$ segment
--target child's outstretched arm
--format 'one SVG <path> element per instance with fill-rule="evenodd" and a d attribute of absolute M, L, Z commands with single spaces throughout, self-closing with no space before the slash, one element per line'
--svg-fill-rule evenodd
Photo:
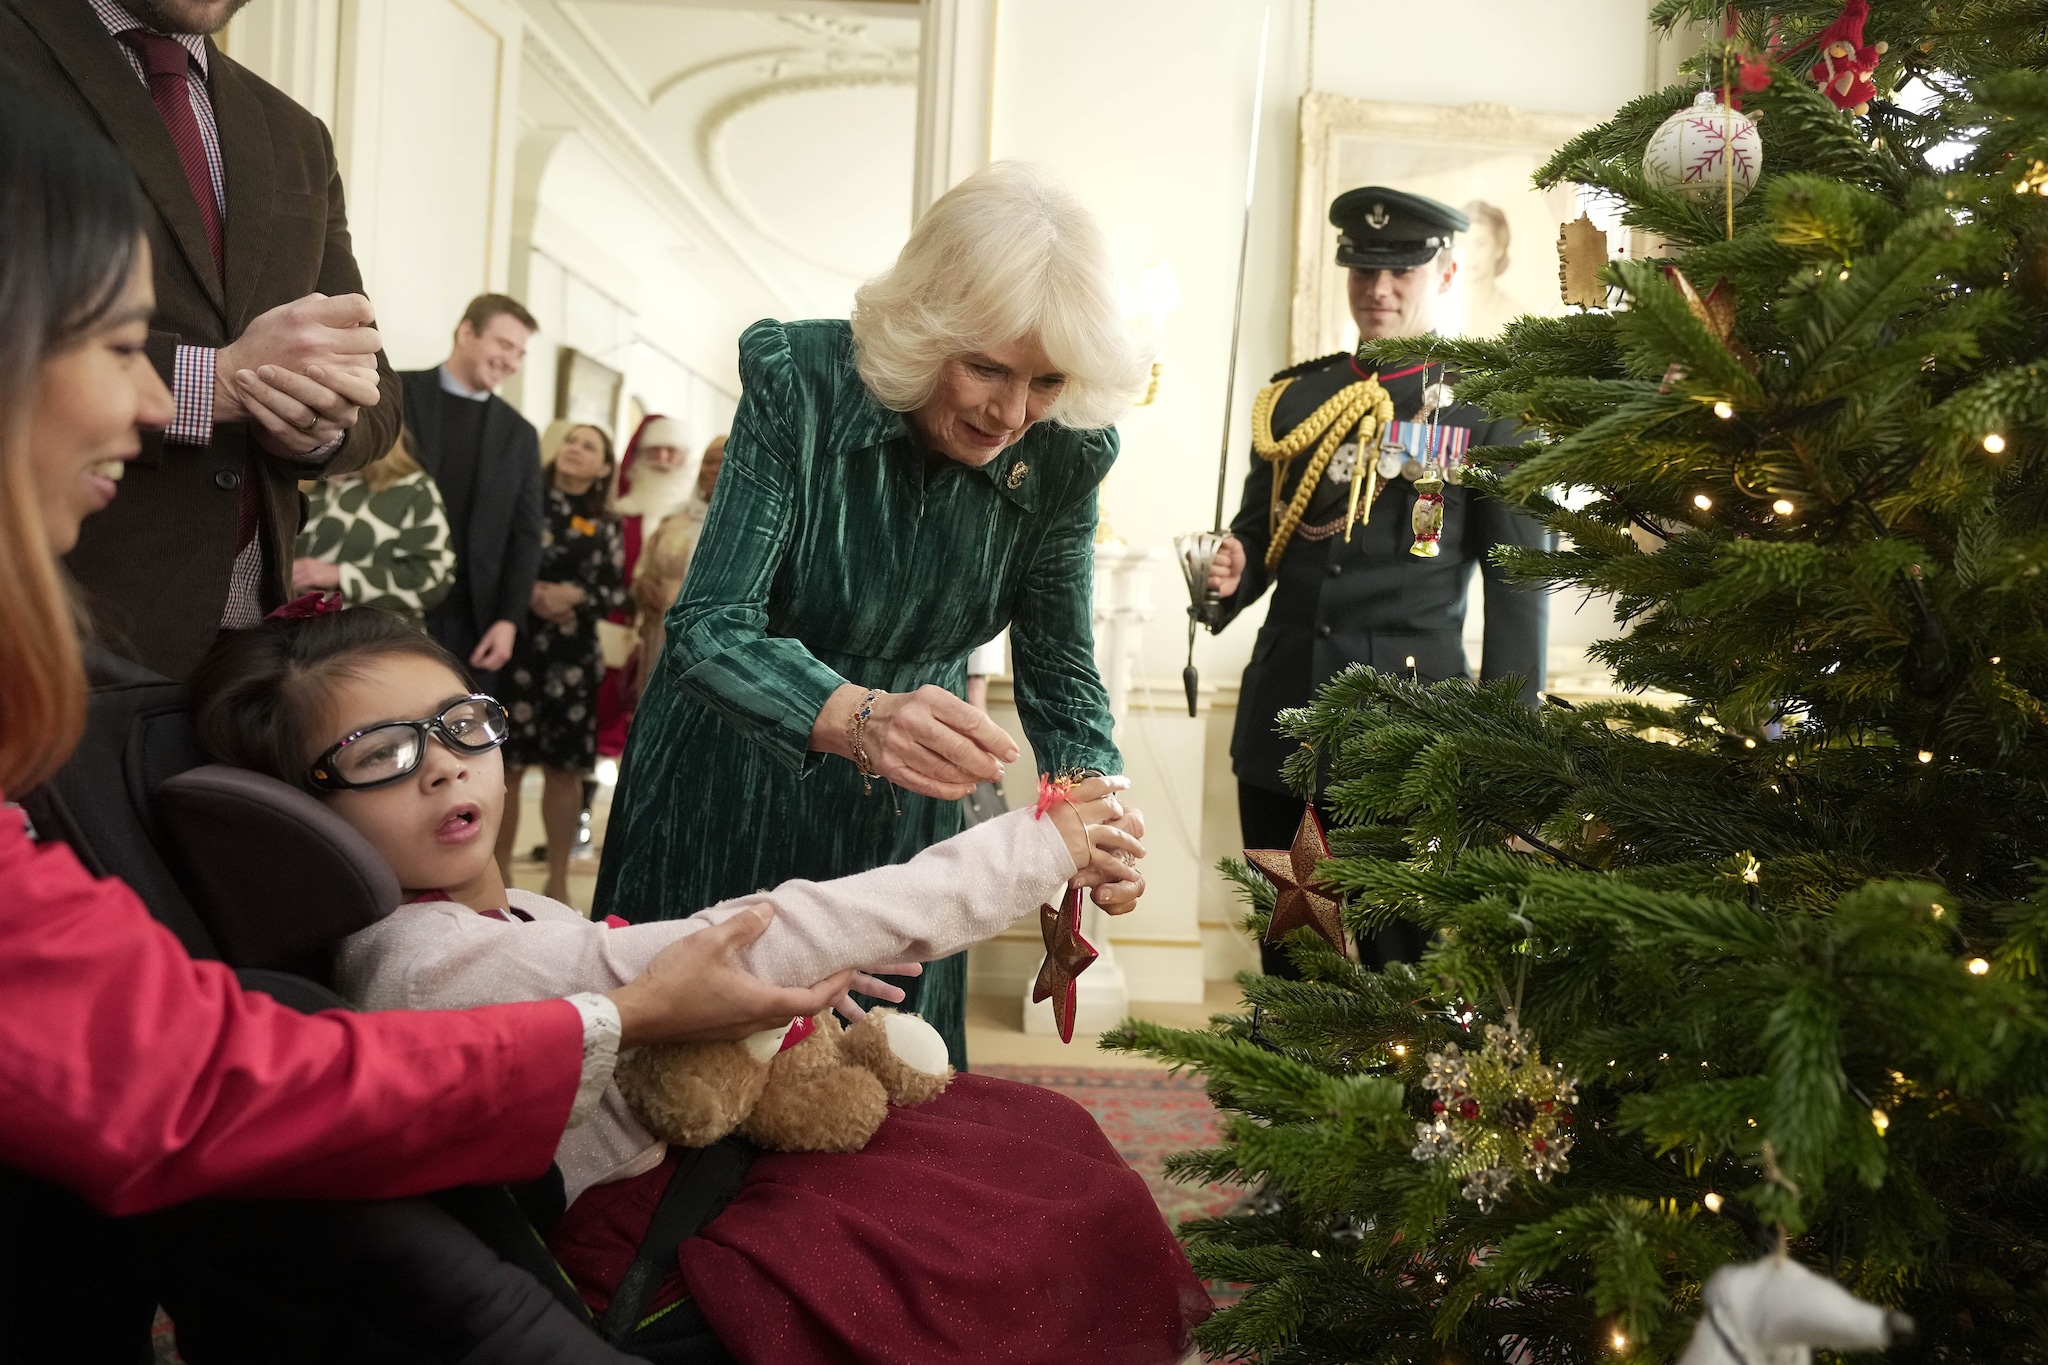
<path fill-rule="evenodd" d="M 1090 885 L 1141 880 L 1132 863 L 1144 850 L 1134 838 L 1103 823 L 1120 812 L 1117 793 L 1129 784 L 1121 778 L 1093 778 L 1074 787 L 1071 800 L 1050 807 L 1042 816 L 1028 809 L 1011 812 L 929 847 L 907 862 L 827 881 L 790 880 L 768 891 L 721 903 L 691 918 L 716 923 L 752 904 L 771 903 L 777 914 L 767 930 L 742 953 L 745 966 L 764 981 L 779 984 L 807 983 L 844 968 L 900 961 L 928 961 L 947 956 L 997 934 L 1044 903 L 1057 901 L 1071 880 Z"/>
<path fill-rule="evenodd" d="M 1071 799 L 1036 817 L 1032 811 L 1015 811 L 928 848 L 908 862 L 824 882 L 792 880 L 769 891 L 729 900 L 688 918 L 617 927 L 590 922 L 564 905 L 535 905 L 533 923 L 508 923 L 451 903 L 409 905 L 344 942 L 338 961 L 341 990 L 362 1008 L 452 1008 L 614 989 L 639 976 L 662 948 L 723 922 L 751 906 L 767 904 L 775 916 L 761 936 L 737 951 L 740 967 L 773 987 L 809 987 L 848 969 L 942 958 L 993 935 L 1062 893 L 1067 884 L 1143 883 L 1132 864 L 1144 851 L 1133 837 L 1102 822 L 1117 816 L 1123 778 L 1096 778 L 1075 786 Z"/>

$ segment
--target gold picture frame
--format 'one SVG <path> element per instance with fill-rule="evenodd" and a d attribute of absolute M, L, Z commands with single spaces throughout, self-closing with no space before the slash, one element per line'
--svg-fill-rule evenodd
<path fill-rule="evenodd" d="M 555 418 L 599 426 L 605 432 L 616 436 L 620 399 L 624 382 L 623 373 L 574 348 L 561 347 L 556 376 Z"/>
<path fill-rule="evenodd" d="M 1334 261 L 1338 233 L 1327 220 L 1329 204 L 1346 189 L 1375 184 L 1429 196 L 1467 211 L 1476 228 L 1459 236 L 1460 277 L 1440 314 L 1440 329 L 1448 334 L 1491 332 L 1504 318 L 1522 313 L 1561 314 L 1555 247 L 1559 225 L 1580 213 L 1576 186 L 1540 191 L 1530 177 L 1565 141 L 1601 122 L 1597 116 L 1522 111 L 1495 104 L 1444 106 L 1373 101 L 1311 91 L 1300 105 L 1295 248 L 1289 339 L 1289 364 L 1355 347 L 1356 331 L 1350 320 L 1342 269 Z M 1485 250 L 1489 233 L 1503 238 L 1497 250 Z M 1476 201 L 1494 210 L 1490 215 L 1465 208 Z"/>

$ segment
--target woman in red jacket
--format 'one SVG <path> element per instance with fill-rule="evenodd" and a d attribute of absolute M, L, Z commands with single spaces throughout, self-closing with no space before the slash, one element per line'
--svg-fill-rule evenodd
<path fill-rule="evenodd" d="M 750 915 L 674 944 L 639 979 L 610 994 L 458 1012 L 299 1015 L 258 994 L 243 994 L 223 964 L 193 961 L 124 885 L 92 878 L 64 846 L 34 844 L 17 809 L 0 809 L 0 1163 L 66 1185 L 106 1211 L 128 1214 L 209 1195 L 379 1198 L 535 1177 L 546 1170 L 564 1127 L 589 1111 L 608 1082 L 618 1048 L 661 1039 L 736 1038 L 823 1007 L 847 988 L 847 974 L 802 991 L 773 988 L 737 968 L 732 953 L 766 924 Z M 169 423 L 174 405 L 146 351 L 153 294 L 143 211 L 128 169 L 105 143 L 41 110 L 0 79 L 0 792 L 28 790 L 63 763 L 84 725 L 85 684 L 59 557 L 74 545 L 81 520 L 115 497 L 125 463 L 142 452 L 141 430 Z M 265 370 L 265 382 L 290 393 L 297 380 Z"/>

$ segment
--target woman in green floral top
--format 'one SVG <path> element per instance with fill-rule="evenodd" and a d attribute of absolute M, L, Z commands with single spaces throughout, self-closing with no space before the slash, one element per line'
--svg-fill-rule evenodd
<path fill-rule="evenodd" d="M 293 575 L 295 590 L 336 589 L 350 606 L 371 605 L 405 617 L 415 625 L 448 594 L 452 585 L 455 559 L 444 504 L 438 488 L 413 457 L 402 432 L 389 453 L 357 473 L 302 485 L 309 501 L 309 515 L 296 543 Z"/>
<path fill-rule="evenodd" d="M 1146 366 L 1126 334 L 1100 230 L 1073 198 L 1034 169 L 1009 163 L 974 175 L 925 213 L 893 270 L 859 291 L 852 321 L 758 322 L 740 338 L 741 399 L 704 531 L 634 722 L 611 815 L 595 908 L 637 922 L 688 915 L 719 900 L 794 878 L 829 879 L 904 860 L 962 828 L 961 798 L 1020 753 L 1011 738 L 963 700 L 967 654 L 1008 626 L 1013 636 L 1018 709 L 1040 770 L 1122 771 L 1092 644 L 1092 570 L 1097 488 L 1117 454 L 1113 421 L 1140 387 Z M 964 1066 L 965 955 L 900 984 Z M 1131 908 L 1143 883 L 1097 898 L 1112 913 Z"/>

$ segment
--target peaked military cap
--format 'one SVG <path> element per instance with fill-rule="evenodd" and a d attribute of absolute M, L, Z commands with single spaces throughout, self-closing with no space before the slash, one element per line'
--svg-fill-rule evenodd
<path fill-rule="evenodd" d="M 1464 213 L 1427 197 L 1383 187 L 1371 186 L 1348 190 L 1332 201 L 1328 221 L 1340 231 L 1335 263 L 1348 268 L 1377 269 L 1404 269 L 1426 264 L 1443 248 L 1450 245 L 1454 233 L 1468 229 L 1471 221 Z"/>

